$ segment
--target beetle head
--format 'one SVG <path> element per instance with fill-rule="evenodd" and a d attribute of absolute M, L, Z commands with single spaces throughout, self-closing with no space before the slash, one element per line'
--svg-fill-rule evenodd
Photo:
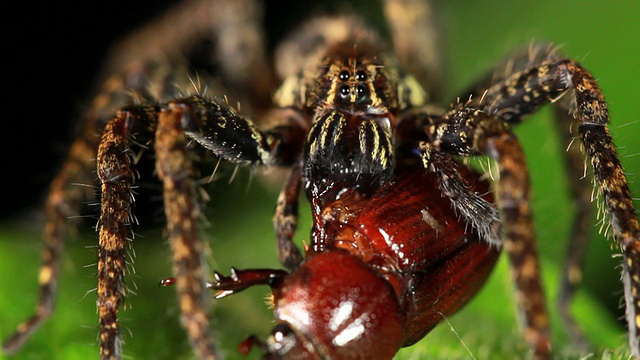
<path fill-rule="evenodd" d="M 385 279 L 374 270 L 349 253 L 337 250 L 309 255 L 304 263 L 287 277 L 282 284 L 274 289 L 275 314 L 277 322 L 264 346 L 270 359 L 310 359 L 391 358 L 401 346 L 404 338 L 402 317 L 395 292 Z"/>

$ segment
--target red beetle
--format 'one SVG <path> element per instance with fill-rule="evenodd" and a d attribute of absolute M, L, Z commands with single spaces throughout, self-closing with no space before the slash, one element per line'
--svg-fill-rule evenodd
<path fill-rule="evenodd" d="M 216 281 L 208 286 L 216 291 L 219 299 L 258 284 L 269 285 L 273 291 L 272 299 L 276 323 L 268 340 L 262 341 L 251 335 L 239 348 L 246 353 L 255 345 L 263 349 L 267 358 L 304 359 L 316 358 L 329 359 L 390 359 L 402 347 L 411 345 L 421 339 L 445 317 L 451 315 L 467 303 L 482 286 L 493 268 L 499 255 L 499 248 L 482 240 L 476 231 L 461 221 L 442 192 L 433 174 L 407 166 L 368 198 L 353 188 L 344 189 L 334 201 L 325 202 L 320 217 L 313 221 L 322 223 L 326 243 L 321 246 L 313 241 L 307 249 L 304 261 L 289 273 L 283 270 L 268 269 L 232 270 L 231 277 L 215 273 Z M 477 189 L 486 193 L 485 200 L 492 201 L 487 184 L 462 166 L 458 168 Z M 314 223 L 311 239 L 318 239 L 318 224 Z"/>

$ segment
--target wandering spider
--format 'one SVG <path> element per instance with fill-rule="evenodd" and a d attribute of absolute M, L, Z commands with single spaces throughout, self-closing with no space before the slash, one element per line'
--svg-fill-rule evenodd
<path fill-rule="evenodd" d="M 134 341 L 129 341 L 129 343 L 132 343 Z M 244 108 L 246 108 L 246 105 L 243 105 Z M 214 198 L 215 200 L 215 196 L 214 194 Z M 140 256 L 138 257 L 143 257 L 141 256 Z M 135 337 L 134 340 L 135 342 Z M 247 111 L 246 109 L 245 111 Z M 535 175 L 535 174 L 534 173 L 534 175 Z M 215 195 L 215 192 L 214 193 Z M 219 255 L 218 256 L 219 258 Z M 236 264 L 237 264 L 237 263 L 236 262 Z M 223 267 L 223 269 L 224 269 L 224 268 Z M 126 314 L 126 313 L 125 312 L 125 314 Z M 146 335 L 145 334 L 145 336 L 146 336 Z M 139 338 L 139 337 L 138 336 L 138 338 Z"/>

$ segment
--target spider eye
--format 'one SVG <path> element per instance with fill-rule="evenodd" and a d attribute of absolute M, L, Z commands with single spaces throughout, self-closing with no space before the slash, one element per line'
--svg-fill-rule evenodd
<path fill-rule="evenodd" d="M 365 87 L 361 85 L 358 85 L 356 88 L 357 95 L 360 96 L 364 94 L 365 92 Z"/>
<path fill-rule="evenodd" d="M 345 85 L 340 87 L 339 91 L 342 98 L 346 98 L 350 93 L 350 87 Z"/>
<path fill-rule="evenodd" d="M 357 71 L 355 76 L 357 81 L 364 81 L 367 77 L 367 76 L 365 72 L 366 71 L 361 70 Z"/>
<path fill-rule="evenodd" d="M 341 72 L 340 71 L 339 78 L 341 81 L 345 81 L 349 79 L 350 77 L 349 71 L 345 70 Z"/>

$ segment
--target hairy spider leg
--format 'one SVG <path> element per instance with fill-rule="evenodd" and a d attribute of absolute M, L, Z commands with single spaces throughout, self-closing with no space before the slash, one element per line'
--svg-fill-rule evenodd
<path fill-rule="evenodd" d="M 209 333 L 204 289 L 203 246 L 197 232 L 197 226 L 200 216 L 198 205 L 195 199 L 195 182 L 193 178 L 192 162 L 187 149 L 187 139 L 195 140 L 203 147 L 225 160 L 238 165 L 269 165 L 278 164 L 278 159 L 273 156 L 282 150 L 280 146 L 292 146 L 283 140 L 289 127 L 283 126 L 279 127 L 270 132 L 259 131 L 249 120 L 242 117 L 234 109 L 198 96 L 172 101 L 160 112 L 155 142 L 157 162 L 157 171 L 164 184 L 164 197 L 170 243 L 172 247 L 174 275 L 180 303 L 183 324 L 200 358 L 217 358 L 217 350 Z"/>
<path fill-rule="evenodd" d="M 507 123 L 517 123 L 523 117 L 536 111 L 542 106 L 558 99 L 565 93 L 572 90 L 572 98 L 564 112 L 570 112 L 578 122 L 579 134 L 594 169 L 596 188 L 604 197 L 605 211 L 609 217 L 615 240 L 619 245 L 624 256 L 623 273 L 630 345 L 635 356 L 639 355 L 638 337 L 640 322 L 637 314 L 640 306 L 638 291 L 640 287 L 640 268 L 637 260 L 640 253 L 640 232 L 628 185 L 607 128 L 609 120 L 607 107 L 601 92 L 592 76 L 573 60 L 558 58 L 548 51 L 548 59 L 535 61 L 536 55 L 525 69 L 494 78 L 495 84 L 488 86 L 486 91 L 478 90 L 469 102 L 426 127 L 436 148 L 441 151 L 462 155 L 486 154 L 496 159 L 501 170 L 501 179 L 498 185 L 499 208 L 502 210 L 506 235 L 505 246 L 513 267 L 516 285 L 521 293 L 518 297 L 520 307 L 525 313 L 525 336 L 538 352 L 538 356 L 548 357 L 548 320 L 544 306 L 542 288 L 535 283 L 539 283 L 539 266 L 534 266 L 535 250 L 529 243 L 533 238 L 518 230 L 516 236 L 510 235 L 508 219 L 519 215 L 531 222 L 528 195 L 528 177 L 523 158 Z M 582 261 L 579 254 L 570 254 L 567 270 L 574 274 L 565 274 L 565 281 L 575 287 L 580 277 L 575 275 L 577 265 Z M 569 171 L 573 174 L 579 173 L 579 158 L 575 149 L 569 155 Z M 574 230 L 569 249 L 581 248 L 584 234 Z M 583 185 L 573 185 L 574 197 L 584 201 L 586 192 Z M 503 198 L 505 191 L 512 194 L 527 195 L 513 203 Z M 506 185 L 515 178 L 524 176 L 523 183 Z M 586 214 L 580 214 L 574 228 L 585 221 Z M 510 211 L 503 211 L 504 204 L 510 204 Z M 565 117 L 558 122 L 567 122 Z M 571 135 L 563 135 L 566 140 Z M 574 333 L 573 338 L 580 338 Z"/>
<path fill-rule="evenodd" d="M 195 352 L 200 359 L 214 359 L 219 357 L 217 346 L 209 329 L 208 308 L 208 298 L 205 294 L 205 276 L 204 245 L 198 234 L 198 225 L 201 220 L 200 208 L 196 196 L 196 186 L 193 165 L 187 150 L 187 140 L 180 124 L 182 116 L 181 108 L 170 104 L 168 108 L 161 112 L 158 119 L 158 128 L 155 135 L 156 171 L 163 184 L 163 195 L 169 241 L 173 256 L 173 273 L 175 277 L 182 323 L 186 330 Z"/>
<path fill-rule="evenodd" d="M 436 103 L 442 99 L 443 79 L 443 47 L 441 41 L 441 30 L 436 7 L 432 2 L 419 0 L 384 0 L 383 5 L 384 14 L 390 29 L 394 53 L 402 69 L 413 76 L 420 86 L 424 88 L 429 102 Z"/>
<path fill-rule="evenodd" d="M 421 142 L 418 147 L 422 153 L 422 161 L 423 167 L 436 174 L 440 188 L 443 192 L 451 201 L 453 207 L 478 233 L 482 240 L 498 247 L 503 246 L 503 231 L 502 224 L 498 210 L 494 204 L 490 203 L 474 190 L 474 184 L 469 184 L 457 169 L 455 161 L 446 154 L 436 150 L 434 146 L 427 142 Z"/>
<path fill-rule="evenodd" d="M 124 276 L 126 272 L 125 255 L 128 229 L 131 223 L 131 185 L 133 178 L 133 170 L 129 152 L 129 132 L 131 128 L 155 133 L 156 169 L 163 184 L 163 193 L 170 242 L 174 256 L 173 266 L 181 308 L 182 320 L 196 351 L 201 358 L 218 358 L 216 345 L 208 329 L 207 303 L 204 291 L 204 262 L 202 258 L 204 246 L 197 233 L 200 212 L 196 197 L 196 187 L 192 163 L 194 159 L 187 149 L 187 139 L 193 140 L 222 159 L 240 165 L 267 165 L 278 164 L 278 159 L 271 155 L 283 153 L 282 147 L 290 147 L 288 134 L 295 131 L 285 125 L 275 128 L 269 133 L 260 131 L 248 120 L 239 115 L 237 111 L 227 105 L 215 102 L 198 95 L 170 102 L 164 107 L 153 105 L 124 107 L 105 128 L 98 151 L 98 173 L 102 186 L 102 209 L 99 224 L 100 233 L 98 271 L 98 310 L 100 321 L 100 345 L 102 359 L 121 358 L 121 342 L 117 314 L 126 294 Z"/>
<path fill-rule="evenodd" d="M 225 39 L 216 50 L 224 55 L 220 64 L 225 76 L 231 75 L 226 84 L 232 88 L 249 88 L 248 96 L 258 106 L 268 106 L 273 78 L 266 59 L 260 28 L 261 5 L 255 0 L 241 0 L 232 2 L 203 0 L 180 4 L 171 8 L 166 14 L 143 27 L 112 49 L 110 59 L 105 65 L 104 73 L 110 77 L 104 79 L 88 110 L 82 116 L 82 131 L 72 145 L 65 161 L 50 186 L 45 206 L 45 215 L 43 261 L 38 277 L 40 293 L 33 315 L 18 326 L 16 332 L 2 343 L 2 350 L 6 355 L 17 351 L 42 322 L 48 318 L 53 310 L 55 301 L 60 259 L 63 253 L 64 234 L 73 227 L 70 220 L 79 216 L 82 204 L 95 199 L 95 177 L 96 155 L 105 120 L 111 118 L 120 107 L 138 100 L 146 101 L 167 98 L 167 91 L 172 93 L 176 90 L 173 84 L 180 83 L 183 90 L 192 85 L 187 81 L 175 81 L 175 76 L 186 77 L 187 69 L 183 66 L 177 66 L 171 74 L 155 69 L 150 77 L 148 71 L 163 61 L 177 60 L 187 55 L 190 46 L 204 38 L 216 37 Z M 122 126 L 114 124 L 110 131 L 115 139 L 124 136 Z M 136 110 L 131 109 L 121 112 L 120 116 L 133 115 Z M 112 310 L 114 304 L 103 303 L 97 307 L 107 306 Z M 158 73 L 162 79 L 157 81 Z M 115 278 L 122 277 L 114 273 Z M 114 281 L 101 280 L 110 283 Z"/>
<path fill-rule="evenodd" d="M 117 314 L 126 293 L 124 278 L 126 272 L 125 255 L 128 229 L 131 223 L 131 185 L 133 178 L 133 170 L 128 149 L 129 128 L 147 129 L 155 133 L 156 170 L 163 184 L 163 194 L 169 239 L 174 257 L 173 266 L 180 303 L 183 324 L 200 358 L 218 358 L 216 345 L 208 329 L 207 303 L 204 291 L 204 246 L 198 234 L 200 211 L 196 197 L 196 184 L 194 178 L 193 160 L 187 148 L 187 138 L 194 140 L 221 158 L 240 165 L 259 164 L 264 165 L 270 163 L 270 136 L 261 133 L 247 120 L 239 116 L 235 110 L 198 96 L 173 101 L 162 109 L 158 106 L 134 107 L 120 110 L 115 118 L 107 124 L 98 149 L 98 175 L 102 185 L 102 209 L 99 224 L 100 234 L 98 268 L 98 310 L 100 321 L 100 348 L 102 359 L 121 358 L 121 344 Z"/>
<path fill-rule="evenodd" d="M 566 150 L 564 158 L 570 189 L 570 195 L 574 204 L 574 217 L 571 231 L 567 247 L 557 303 L 560 315 L 571 341 L 575 346 L 584 350 L 588 349 L 588 341 L 583 335 L 570 310 L 571 303 L 582 277 L 582 271 L 588 243 L 591 233 L 590 229 L 593 213 L 592 199 L 593 185 L 585 179 L 586 161 L 582 148 L 578 144 L 574 144 L 575 137 L 572 131 L 575 120 L 568 110 L 571 105 L 571 97 L 563 96 L 550 101 L 554 104 L 555 120 L 554 124 L 562 144 L 566 145 Z M 550 44 L 536 43 L 530 45 L 526 50 L 515 53 L 507 57 L 505 61 L 486 74 L 485 78 L 473 84 L 473 90 L 467 92 L 461 97 L 479 105 L 484 101 L 487 89 L 513 75 L 527 70 L 546 61 L 559 59 L 557 48 Z M 509 118 L 509 122 L 516 124 L 523 120 L 520 116 Z M 565 103 L 560 105 L 560 101 Z"/>
<path fill-rule="evenodd" d="M 98 141 L 98 137 L 94 135 L 95 121 L 91 118 L 87 118 L 87 125 L 83 134 L 73 142 L 66 159 L 50 186 L 45 204 L 45 222 L 43 234 L 44 248 L 42 254 L 42 264 L 38 274 L 39 295 L 34 314 L 17 327 L 16 332 L 2 343 L 2 353 L 11 354 L 18 350 L 31 335 L 51 314 L 54 308 L 61 257 L 63 253 L 65 235 L 69 230 L 73 231 L 73 225 L 69 219 L 78 217 L 82 203 L 95 198 L 95 187 L 88 185 L 94 183 L 91 169 L 95 166 L 95 151 Z"/>
<path fill-rule="evenodd" d="M 298 210 L 299 204 L 298 200 L 302 185 L 302 160 L 298 160 L 292 168 L 286 181 L 279 194 L 274 212 L 273 221 L 277 239 L 278 256 L 281 262 L 286 268 L 291 269 L 296 268 L 302 262 L 303 258 L 302 254 L 298 248 L 294 245 L 293 238 L 297 229 L 298 217 Z"/>
<path fill-rule="evenodd" d="M 446 153 L 466 156 L 487 155 L 496 160 L 500 174 L 496 190 L 496 203 L 501 215 L 504 234 L 503 245 L 512 266 L 515 285 L 517 290 L 516 298 L 523 315 L 525 340 L 529 343 L 537 358 L 550 358 L 550 343 L 549 322 L 543 288 L 540 277 L 540 269 L 536 246 L 530 200 L 530 177 L 525 163 L 523 150 L 506 122 L 496 117 L 480 110 L 465 107 L 452 110 L 443 117 L 433 119 L 433 124 L 424 127 L 432 140 L 431 144 L 436 150 Z M 423 157 L 428 156 L 429 152 L 425 151 Z"/>
<path fill-rule="evenodd" d="M 533 112 L 546 103 L 553 102 L 569 91 L 570 99 L 557 102 L 565 111 L 573 116 L 578 125 L 578 133 L 593 169 L 595 189 L 602 195 L 604 215 L 608 217 L 613 233 L 613 241 L 619 246 L 624 258 L 622 265 L 622 277 L 625 291 L 626 313 L 629 335 L 629 343 L 635 357 L 640 357 L 640 261 L 640 229 L 628 184 L 623 169 L 607 126 L 610 122 L 608 108 L 603 95 L 592 75 L 573 60 L 550 56 L 545 60 L 533 64 L 527 69 L 510 76 L 503 81 L 489 87 L 485 96 L 485 109 L 498 114 L 507 121 L 516 122 L 522 117 Z M 579 253 L 575 255 L 570 252 L 563 282 L 569 286 L 562 296 L 572 296 L 572 290 L 580 280 L 579 265 L 582 261 Z M 579 148 L 568 153 L 569 171 L 576 178 L 581 177 Z M 574 250 L 583 251 L 582 234 L 575 232 L 570 242 L 570 251 Z M 573 192 L 580 198 L 579 205 L 587 200 L 587 191 L 584 185 L 574 185 Z M 572 128 L 563 123 L 567 121 L 567 116 L 559 118 L 559 125 L 566 133 Z M 573 228 L 586 221 L 583 217 L 588 215 L 580 213 Z M 565 140 L 572 135 L 565 134 Z"/>
<path fill-rule="evenodd" d="M 119 359 L 122 355 L 122 343 L 117 315 L 118 311 L 126 296 L 125 276 L 127 272 L 126 263 L 126 250 L 133 220 L 131 208 L 133 202 L 132 185 L 135 177 L 129 145 L 129 128 L 135 123 L 156 124 L 155 114 L 158 110 L 153 107 L 140 107 L 120 110 L 106 126 L 99 144 L 97 156 L 97 173 L 101 187 L 101 205 L 100 216 L 97 226 L 99 232 L 97 304 L 99 319 L 100 358 L 105 359 Z"/>

